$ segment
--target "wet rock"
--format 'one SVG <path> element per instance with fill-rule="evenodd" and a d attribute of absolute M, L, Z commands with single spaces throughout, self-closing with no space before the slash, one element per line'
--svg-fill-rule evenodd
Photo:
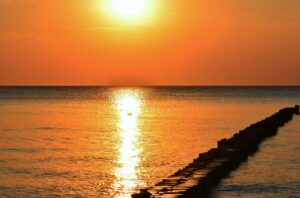
<path fill-rule="evenodd" d="M 150 194 L 147 190 L 143 189 L 138 193 L 131 194 L 133 195 L 130 197 L 135 198 L 151 198 L 151 192 Z"/>

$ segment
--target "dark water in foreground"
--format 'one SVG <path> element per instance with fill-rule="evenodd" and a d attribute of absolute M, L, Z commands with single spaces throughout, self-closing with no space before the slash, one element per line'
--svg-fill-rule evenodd
<path fill-rule="evenodd" d="M 110 88 L 90 87 L 62 88 L 0 88 L 0 197 L 129 197 L 136 189 L 153 184 L 191 162 L 198 154 L 216 146 L 216 142 L 222 138 L 229 137 L 237 131 L 275 112 L 280 108 L 300 103 L 300 87 L 194 87 Z M 261 151 L 252 157 L 219 186 L 214 192 L 213 197 L 300 197 L 300 178 L 299 167 L 300 118 L 296 117 L 293 121 L 280 130 L 279 134 L 263 143 Z"/>

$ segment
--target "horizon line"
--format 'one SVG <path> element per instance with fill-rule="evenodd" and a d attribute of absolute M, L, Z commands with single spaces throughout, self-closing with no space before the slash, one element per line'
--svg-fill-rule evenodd
<path fill-rule="evenodd" d="M 76 88 L 76 87 L 80 88 L 81 87 L 91 87 L 89 88 L 96 87 L 101 87 L 120 88 L 137 88 L 142 87 L 140 88 L 147 87 L 300 87 L 300 85 L 0 85 L 0 88 L 18 88 L 35 87 L 39 88 L 63 87 L 67 88 L 68 87 L 72 88 L 72 87 Z"/>

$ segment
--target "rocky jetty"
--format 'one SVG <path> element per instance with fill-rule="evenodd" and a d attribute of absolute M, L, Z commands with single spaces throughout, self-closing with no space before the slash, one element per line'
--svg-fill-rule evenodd
<path fill-rule="evenodd" d="M 169 197 L 167 198 L 180 197 L 207 197 L 214 186 L 216 186 L 222 178 L 226 177 L 229 173 L 240 165 L 243 161 L 247 160 L 248 156 L 254 153 L 258 150 L 259 144 L 265 139 L 276 134 L 279 128 L 292 119 L 294 114 L 299 115 L 299 104 L 294 107 L 281 109 L 280 111 L 267 118 L 249 126 L 235 134 L 229 139 L 223 139 L 218 142 L 218 147 L 209 150 L 208 152 L 200 154 L 195 160 L 184 168 L 178 171 L 169 177 L 164 179 L 153 186 L 146 189 L 142 189 L 139 193 L 132 194 L 132 198 Z"/>

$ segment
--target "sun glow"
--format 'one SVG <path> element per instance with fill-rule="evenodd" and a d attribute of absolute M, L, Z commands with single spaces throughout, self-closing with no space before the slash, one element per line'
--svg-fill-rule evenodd
<path fill-rule="evenodd" d="M 131 25 L 135 26 L 136 25 L 140 25 L 147 26 L 156 23 L 158 19 L 159 8 L 162 3 L 157 0 L 101 0 L 99 6 L 101 15 L 104 14 L 103 17 L 107 19 L 107 22 L 111 23 L 112 26 L 117 27 L 121 27 L 125 26 L 127 27 Z"/>
<path fill-rule="evenodd" d="M 143 13 L 146 9 L 146 0 L 111 0 L 111 4 L 113 11 L 119 15 L 126 17 L 138 16 L 139 15 Z"/>
<path fill-rule="evenodd" d="M 139 93 L 133 90 L 124 90 L 117 93 L 115 100 L 115 106 L 118 119 L 117 125 L 120 137 L 121 143 L 119 146 L 119 155 L 117 161 L 119 165 L 117 169 L 115 169 L 114 173 L 116 178 L 113 187 L 117 193 L 115 196 L 117 198 L 130 197 L 130 194 L 134 191 L 137 186 L 143 185 L 143 182 L 139 180 L 139 175 L 138 177 L 139 169 L 140 157 L 141 149 L 138 144 L 140 134 L 139 123 L 139 116 L 142 110 L 141 105 L 141 99 Z"/>

